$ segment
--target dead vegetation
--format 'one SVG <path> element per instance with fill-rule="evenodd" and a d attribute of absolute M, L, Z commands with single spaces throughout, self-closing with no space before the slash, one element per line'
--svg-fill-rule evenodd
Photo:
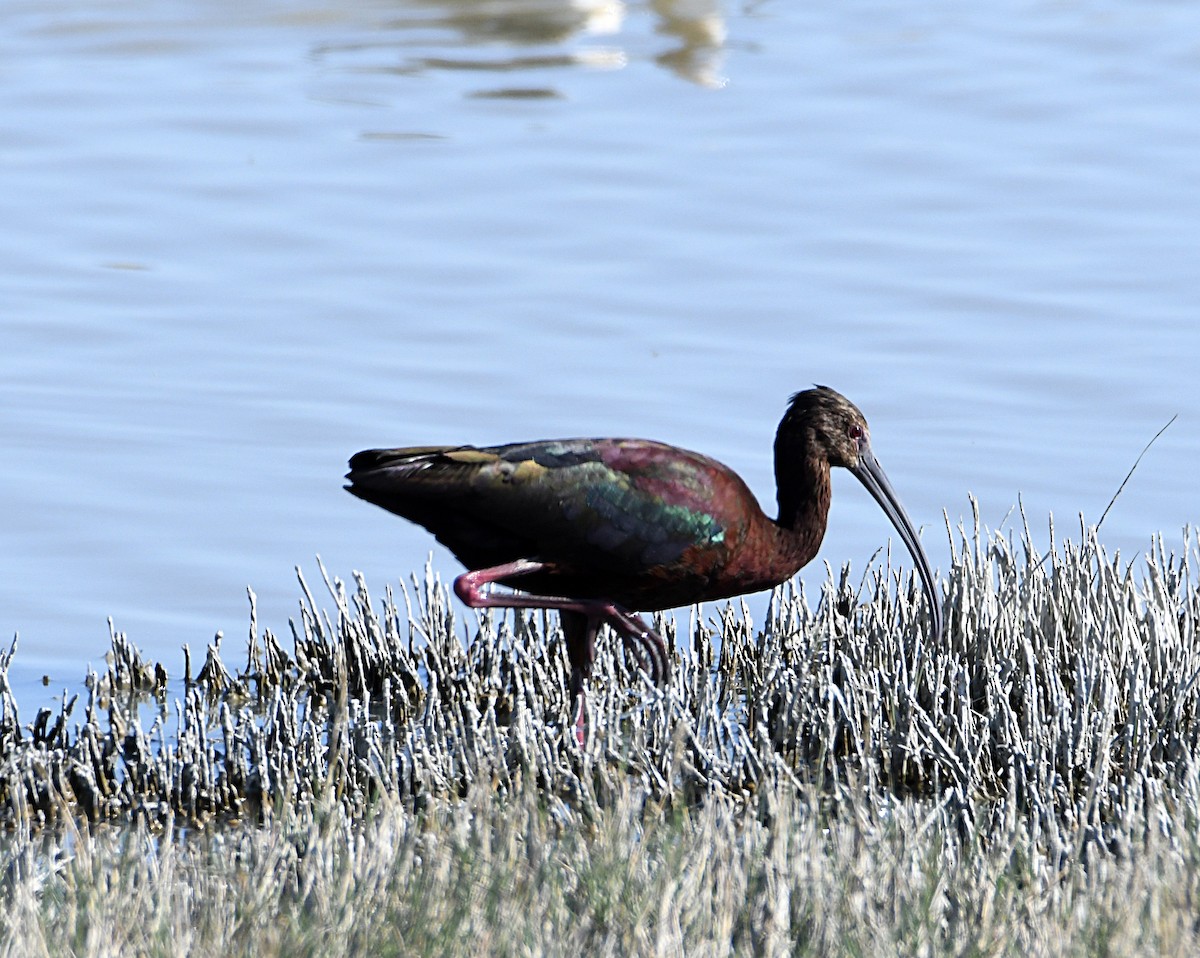
<path fill-rule="evenodd" d="M 1040 556 L 1027 531 L 1018 539 L 958 529 L 944 583 L 948 633 L 936 648 L 923 639 L 920 586 L 890 568 L 825 582 L 814 604 L 801 589 L 776 593 L 761 628 L 739 607 L 720 609 L 711 627 L 691 616 L 686 631 L 660 622 L 679 658 L 666 694 L 629 672 L 617 642 L 601 642 L 590 702 L 590 741 L 583 752 L 574 743 L 557 619 L 540 613 L 479 620 L 465 646 L 445 590 L 431 573 L 376 602 L 357 577 L 352 590 L 326 577 L 333 610 L 325 613 L 307 586 L 287 644 L 252 619 L 244 663 L 225 663 L 228 641 L 213 644 L 179 684 L 116 631 L 106 673 L 90 675 L 79 699 L 21 725 L 0 659 L 0 801 L 8 910 L 0 919 L 9 954 L 284 954 L 423 953 L 568 954 L 885 953 L 970 954 L 1194 953 L 1197 943 L 1197 737 L 1200 733 L 1198 540 L 1169 555 L 1160 541 L 1133 566 L 1106 554 L 1088 528 Z"/>

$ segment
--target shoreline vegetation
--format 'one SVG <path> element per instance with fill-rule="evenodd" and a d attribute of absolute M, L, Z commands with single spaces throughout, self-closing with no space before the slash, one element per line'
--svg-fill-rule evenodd
<path fill-rule="evenodd" d="M 1106 553 L 1090 526 L 1038 553 L 1027 529 L 1017 538 L 983 532 L 953 529 L 950 569 L 942 575 L 947 631 L 936 647 L 927 642 L 921 585 L 883 559 L 859 578 L 829 574 L 812 601 L 801 583 L 777 590 L 761 626 L 740 602 L 713 607 L 713 619 L 656 617 L 676 660 L 671 688 L 662 693 L 633 672 L 611 635 L 598 642 L 585 749 L 574 744 L 565 655 L 556 615 L 534 612 L 456 620 L 448 591 L 431 572 L 373 598 L 359 576 L 350 587 L 321 570 L 333 608 L 323 609 L 301 575 L 302 607 L 286 642 L 258 624 L 251 592 L 250 643 L 232 666 L 228 641 L 211 645 L 202 663 L 187 662 L 180 699 L 166 671 L 115 630 L 106 672 L 92 674 L 79 698 L 22 721 L 6 679 L 14 650 L 0 654 L 0 956 L 49 955 L 876 955 L 1191 955 L 1200 953 L 1200 582 L 1200 537 L 1190 534 L 1175 554 L 1159 538 L 1131 564 Z"/>

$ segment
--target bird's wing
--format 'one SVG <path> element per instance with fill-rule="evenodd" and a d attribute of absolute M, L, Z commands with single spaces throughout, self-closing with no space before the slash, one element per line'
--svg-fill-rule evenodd
<path fill-rule="evenodd" d="M 467 563 L 493 563 L 523 557 L 582 568 L 609 569 L 630 575 L 661 570 L 684 563 L 705 567 L 724 556 L 730 523 L 714 506 L 714 494 L 733 473 L 711 459 L 659 443 L 625 439 L 574 439 L 486 447 L 423 447 L 362 452 L 351 459 L 350 492 L 425 526 Z"/>

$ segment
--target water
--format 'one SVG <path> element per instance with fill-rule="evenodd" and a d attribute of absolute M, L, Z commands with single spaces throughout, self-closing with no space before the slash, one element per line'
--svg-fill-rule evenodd
<path fill-rule="evenodd" d="M 108 619 L 177 675 L 185 642 L 197 657 L 218 629 L 240 641 L 248 626 L 246 585 L 258 592 L 260 624 L 282 632 L 299 599 L 292 566 L 316 579 L 315 555 L 342 578 L 359 568 L 376 589 L 423 566 L 431 538 L 340 491 L 347 455 L 368 446 L 589 435 L 644 435 L 703 450 L 735 466 L 772 508 L 771 437 L 789 393 L 817 381 L 846 392 L 871 419 L 876 449 L 939 566 L 949 560 L 942 511 L 957 522 L 976 495 L 986 524 L 1010 528 L 1019 495 L 1042 542 L 1049 512 L 1068 529 L 1080 510 L 1095 522 L 1144 445 L 1173 414 L 1180 417 L 1152 448 L 1104 522 L 1101 540 L 1128 557 L 1197 520 L 1199 243 L 1200 10 L 1177 4 L 1020 3 L 904 5 L 510 0 L 225 3 L 38 0 L 0 8 L 0 444 L 0 633 L 21 633 L 12 679 L 24 704 L 77 681 L 108 647 Z M 892 532 L 865 492 L 840 476 L 823 560 L 861 567 Z M 434 548 L 434 567 L 448 579 L 459 567 Z"/>

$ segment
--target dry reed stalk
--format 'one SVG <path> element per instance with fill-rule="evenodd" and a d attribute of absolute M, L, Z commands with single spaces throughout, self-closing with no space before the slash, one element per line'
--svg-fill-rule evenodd
<path fill-rule="evenodd" d="M 237 945 L 215 931 L 184 930 L 179 907 L 216 925 L 222 908 L 246 917 L 246 935 L 268 954 L 279 937 L 262 915 L 281 915 L 340 954 L 366 907 L 427 916 L 428 950 L 438 950 L 437 926 L 488 936 L 487 920 L 512 920 L 533 939 L 591 953 L 705 953 L 705 940 L 772 955 L 805 946 L 820 954 L 851 938 L 864 950 L 927 947 L 939 952 L 1059 954 L 1043 936 L 1072 930 L 1171 949 L 1195 945 L 1196 930 L 1181 918 L 1196 896 L 1200 663 L 1196 536 L 1175 556 L 1157 539 L 1138 571 L 1107 555 L 1087 526 L 1040 559 L 1027 526 L 1017 540 L 982 533 L 952 529 L 952 562 L 946 577 L 947 636 L 937 648 L 923 642 L 920 587 L 885 563 L 860 580 L 829 574 L 814 608 L 800 585 L 776 592 L 761 630 L 739 604 L 720 609 L 710 627 L 693 614 L 683 635 L 671 619 L 659 623 L 677 651 L 676 677 L 666 695 L 633 677 L 616 642 L 601 643 L 589 704 L 592 739 L 584 752 L 575 747 L 558 622 L 542 613 L 479 617 L 466 644 L 445 589 L 430 569 L 376 603 L 358 575 L 351 590 L 319 569 L 335 611 L 324 613 L 306 583 L 289 653 L 269 629 L 259 632 L 253 594 L 246 668 L 229 668 L 217 640 L 174 702 L 163 670 L 114 629 L 108 670 L 89 676 L 81 717 L 74 700 L 21 726 L 6 675 L 15 647 L 0 655 L 0 808 L 13 909 L 1 920 L 8 931 L 83 921 L 84 909 L 101 909 L 110 941 L 134 934 L 106 896 L 133 895 L 132 912 L 164 935 Z M 338 933 L 314 930 L 263 882 L 291 890 Z M 222 876 L 223 860 L 242 886 L 206 886 L 203 869 Z M 555 900 L 590 915 L 579 930 Z M 186 891 L 203 886 L 214 899 L 200 906 Z"/>

